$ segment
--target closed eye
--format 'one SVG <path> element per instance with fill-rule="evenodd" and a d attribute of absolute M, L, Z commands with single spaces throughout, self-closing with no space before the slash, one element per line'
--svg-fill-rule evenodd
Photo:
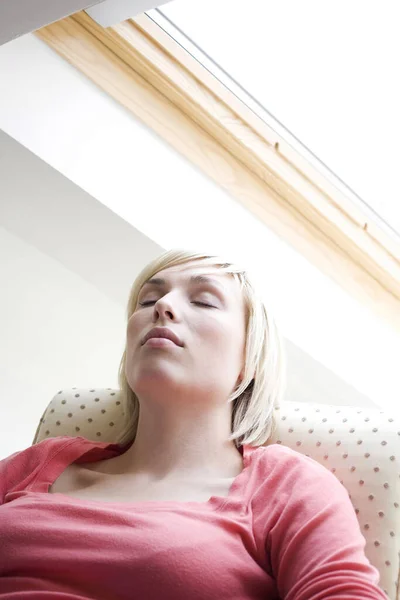
<path fill-rule="evenodd" d="M 193 304 L 197 304 L 203 306 L 211 308 L 215 308 L 214 306 L 206 303 L 200 302 L 193 302 Z"/>
<path fill-rule="evenodd" d="M 206 303 L 200 302 L 196 301 L 198 302 L 193 302 L 191 303 L 210 308 L 215 308 L 214 306 Z M 140 307 L 141 306 L 150 306 L 151 304 L 155 304 L 156 301 L 154 300 L 155 301 L 139 302 Z"/>

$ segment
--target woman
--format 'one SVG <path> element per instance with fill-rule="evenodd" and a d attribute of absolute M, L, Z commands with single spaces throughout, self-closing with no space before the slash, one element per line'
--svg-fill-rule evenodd
<path fill-rule="evenodd" d="M 217 257 L 177 250 L 168 252 L 148 265 L 136 279 L 129 298 L 127 336 L 119 374 L 128 422 L 117 443 L 93 442 L 82 437 L 51 437 L 0 462 L 0 532 L 3 546 L 0 552 L 0 598 L 97 599 L 279 599 L 301 600 L 322 599 L 386 599 L 378 586 L 379 574 L 364 555 L 365 542 L 346 490 L 331 472 L 312 459 L 279 444 L 268 444 L 274 427 L 274 414 L 284 391 L 284 359 L 281 339 L 273 319 L 256 293 L 246 271 Z"/>

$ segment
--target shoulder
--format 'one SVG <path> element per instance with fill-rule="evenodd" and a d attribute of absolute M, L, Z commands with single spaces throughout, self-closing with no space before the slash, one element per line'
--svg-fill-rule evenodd
<path fill-rule="evenodd" d="M 0 461 L 0 504 L 4 503 L 4 496 L 9 492 L 18 489 L 24 489 L 36 478 L 43 467 L 67 446 L 73 443 L 77 438 L 66 436 L 60 436 L 46 439 L 24 449 L 15 452 Z"/>
<path fill-rule="evenodd" d="M 1 460 L 0 461 L 0 467 L 3 469 L 8 468 L 12 465 L 21 464 L 26 466 L 30 464 L 48 456 L 49 455 L 53 455 L 67 445 L 78 438 L 67 436 L 59 436 L 42 440 L 42 441 L 15 452 Z"/>
<path fill-rule="evenodd" d="M 320 467 L 323 468 L 318 462 L 308 456 L 285 445 L 273 443 L 265 446 L 251 446 L 249 447 L 252 454 L 252 460 L 262 468 L 267 468 L 283 466 L 287 467 L 293 465 L 293 466 L 308 465 L 316 468 Z"/>
<path fill-rule="evenodd" d="M 309 456 L 284 445 L 275 443 L 265 446 L 253 447 L 254 456 L 256 460 L 266 467 L 285 465 L 286 468 L 291 466 L 296 467 L 303 466 L 307 468 L 326 471 L 327 469 L 317 461 Z"/>
<path fill-rule="evenodd" d="M 329 494 L 334 490 L 340 495 L 348 496 L 348 494 L 346 490 L 335 475 L 326 467 L 316 460 L 289 447 L 279 444 L 270 444 L 272 445 L 254 448 L 253 453 L 254 468 L 262 481 L 269 482 L 273 481 L 274 486 L 288 489 L 292 492 L 297 489 L 308 490 L 315 489 L 324 490 Z"/>
<path fill-rule="evenodd" d="M 310 457 L 286 446 L 275 444 L 265 447 L 259 447 L 254 454 L 254 464 L 252 494 L 252 503 L 254 510 L 255 526 L 264 531 L 271 523 L 271 519 L 276 525 L 288 527 L 288 523 L 300 527 L 311 520 L 315 514 L 324 514 L 326 519 L 331 518 L 341 518 L 353 527 L 357 526 L 357 518 L 346 488 L 332 472 L 326 467 Z"/>

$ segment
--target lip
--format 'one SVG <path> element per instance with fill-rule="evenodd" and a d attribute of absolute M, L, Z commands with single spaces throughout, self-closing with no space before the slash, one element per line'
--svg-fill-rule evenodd
<path fill-rule="evenodd" d="M 170 340 L 178 346 L 183 347 L 183 344 L 179 337 L 170 329 L 166 327 L 157 327 L 150 330 L 144 337 L 142 341 L 143 346 L 149 339 L 154 338 L 164 338 Z"/>

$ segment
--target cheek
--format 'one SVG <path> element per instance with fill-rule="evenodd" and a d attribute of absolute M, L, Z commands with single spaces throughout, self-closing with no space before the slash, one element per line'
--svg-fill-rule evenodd
<path fill-rule="evenodd" d="M 244 335 L 238 323 L 230 321 L 210 321 L 204 325 L 200 336 L 207 342 L 207 351 L 211 349 L 212 354 L 221 353 L 228 357 L 236 357 L 241 355 L 243 347 Z"/>
<path fill-rule="evenodd" d="M 217 319 L 210 318 L 206 320 L 200 320 L 196 326 L 195 337 L 203 340 L 210 344 L 222 344 L 226 343 L 229 336 L 229 331 L 226 323 Z"/>
<path fill-rule="evenodd" d="M 127 326 L 127 351 L 132 352 L 140 343 L 141 335 L 143 334 L 144 328 L 143 320 L 139 313 L 134 313 L 129 320 Z"/>

